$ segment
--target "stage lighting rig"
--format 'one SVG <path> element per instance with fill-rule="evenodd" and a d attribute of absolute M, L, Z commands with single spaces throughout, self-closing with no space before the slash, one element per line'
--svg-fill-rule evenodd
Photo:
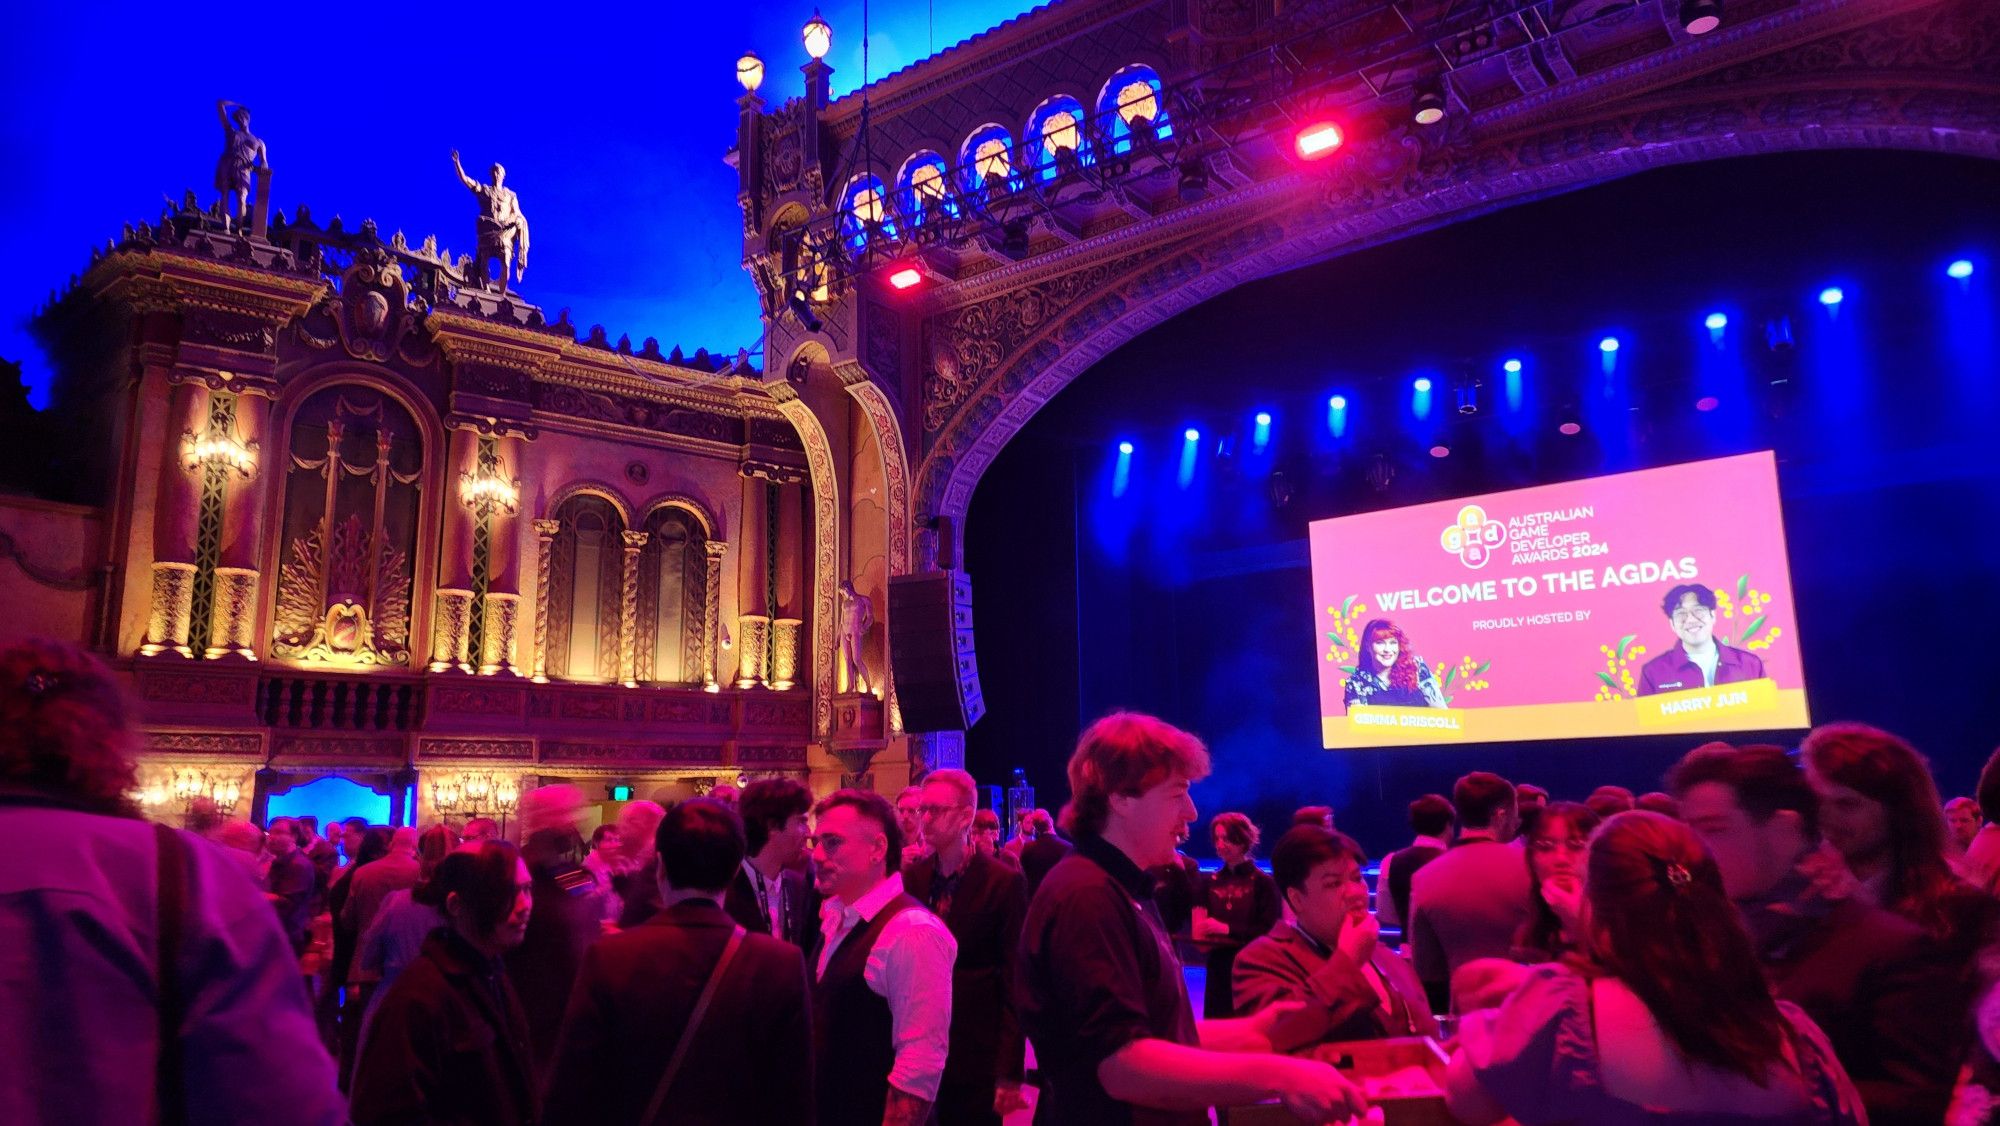
<path fill-rule="evenodd" d="M 1696 36 L 1704 35 L 1717 29 L 1722 21 L 1722 0 L 1681 0 L 1679 7 L 1679 17 L 1681 25 L 1688 34 Z"/>
<path fill-rule="evenodd" d="M 1442 79 L 1431 79 L 1420 86 L 1413 102 L 1413 121 L 1420 126 L 1434 125 L 1442 121 L 1446 114 L 1447 104 Z"/>

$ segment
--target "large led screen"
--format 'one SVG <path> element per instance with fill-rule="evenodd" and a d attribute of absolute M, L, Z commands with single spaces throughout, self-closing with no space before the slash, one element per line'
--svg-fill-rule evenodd
<path fill-rule="evenodd" d="M 1800 728 L 1809 724 L 1773 454 L 1764 452 L 1314 522 L 1310 534 L 1323 740 L 1328 749 Z"/>

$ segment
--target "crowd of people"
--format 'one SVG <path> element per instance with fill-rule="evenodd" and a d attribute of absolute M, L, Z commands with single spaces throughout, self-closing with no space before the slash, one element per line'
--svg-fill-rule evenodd
<path fill-rule="evenodd" d="M 1303 1123 L 1341 1123 L 1367 1111 L 1365 1089 L 1315 1049 L 1353 1041 L 1430 1036 L 1450 1053 L 1439 1077 L 1444 1104 L 1460 1122 L 1977 1123 L 2000 1105 L 2000 752 L 1971 797 L 1942 803 L 1925 758 L 1893 734 L 1851 723 L 1816 728 L 1797 749 L 1712 743 L 1689 750 L 1653 794 L 1605 786 L 1576 802 L 1478 770 L 1409 803 L 1410 844 L 1382 858 L 1371 889 L 1369 858 L 1324 805 L 1300 808 L 1259 865 L 1260 828 L 1237 811 L 1207 819 L 1219 869 L 1206 872 L 1183 851 L 1210 758 L 1198 738 L 1153 717 L 1118 712 L 1084 730 L 1067 768 L 1070 800 L 1059 815 L 1025 809 L 1008 834 L 969 773 L 936 769 L 895 799 L 852 788 L 817 797 L 800 780 L 770 777 L 668 805 L 633 800 L 601 826 L 576 787 L 549 785 L 522 795 L 515 844 L 490 820 L 399 828 L 276 816 L 261 826 L 196 808 L 186 832 L 144 822 L 132 805 L 138 716 L 106 666 L 74 646 L 34 641 L 0 652 L 0 820 L 17 846 L 0 859 L 0 1030 L 0 1121 L 390 1123 L 994 1124 L 1033 1105 L 1038 1124 L 1204 1123 L 1214 1109 L 1275 1102 Z M 1198 1009 L 1183 969 L 1206 969 Z"/>

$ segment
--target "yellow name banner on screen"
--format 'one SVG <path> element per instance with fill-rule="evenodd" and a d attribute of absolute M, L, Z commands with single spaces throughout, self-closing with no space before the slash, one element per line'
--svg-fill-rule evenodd
<path fill-rule="evenodd" d="M 1639 698 L 1632 702 L 1639 721 L 1646 728 L 1683 729 L 1690 716 L 1765 713 L 1777 711 L 1779 703 L 1778 687 L 1767 678 L 1706 688 L 1672 691 Z"/>
<path fill-rule="evenodd" d="M 1356 705 L 1344 715 L 1322 717 L 1323 746 L 1331 750 L 1519 740 L 1544 740 L 1662 734 L 1803 729 L 1808 725 L 1805 692 L 1798 688 L 1782 688 L 1766 679 L 1636 698 L 1496 707 L 1442 709 Z"/>

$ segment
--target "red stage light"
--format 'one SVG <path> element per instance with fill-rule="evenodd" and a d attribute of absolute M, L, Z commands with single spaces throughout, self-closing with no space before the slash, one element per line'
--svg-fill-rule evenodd
<path fill-rule="evenodd" d="M 915 266 L 902 266 L 891 273 L 888 280 L 893 287 L 899 290 L 907 290 L 920 284 L 924 277 Z"/>
<path fill-rule="evenodd" d="M 1309 160 L 1321 159 L 1334 153 L 1343 143 L 1344 136 L 1339 126 L 1332 122 L 1318 122 L 1302 128 L 1296 136 L 1296 151 L 1301 158 Z"/>

